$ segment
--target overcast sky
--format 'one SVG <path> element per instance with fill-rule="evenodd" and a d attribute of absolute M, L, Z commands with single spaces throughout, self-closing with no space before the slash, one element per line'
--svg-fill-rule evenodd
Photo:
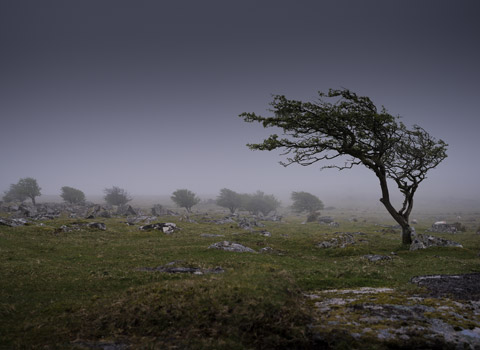
<path fill-rule="evenodd" d="M 101 194 L 104 187 L 120 186 L 132 194 L 169 194 L 179 188 L 187 188 L 199 194 L 217 194 L 223 186 L 239 192 L 253 192 L 258 189 L 271 193 L 307 190 L 320 196 L 381 193 L 374 174 L 361 168 L 340 172 L 333 170 L 318 171 L 321 165 L 281 167 L 277 153 L 250 151 L 244 144 L 260 141 L 271 132 L 256 124 L 247 124 L 237 115 L 245 111 L 267 115 L 272 94 L 284 94 L 289 98 L 314 101 L 318 91 L 345 87 L 370 98 L 379 106 L 384 105 L 391 114 L 401 116 L 407 125 L 417 124 L 449 144 L 448 157 L 421 186 L 418 197 L 437 192 L 474 199 L 480 198 L 480 136 L 479 96 L 480 90 L 480 2 L 473 0 L 283 1 L 255 0 L 229 1 L 193 0 L 173 1 L 111 0 L 43 1 L 3 0 L 0 4 L 0 149 L 1 161 L 0 188 L 2 192 L 23 177 L 35 177 L 45 194 L 59 194 L 61 186 L 72 186 L 90 194 Z"/>

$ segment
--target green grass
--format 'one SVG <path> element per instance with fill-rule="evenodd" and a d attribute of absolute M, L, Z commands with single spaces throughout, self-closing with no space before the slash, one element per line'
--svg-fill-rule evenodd
<path fill-rule="evenodd" d="M 78 220 L 61 219 L 17 228 L 0 227 L 0 349 L 81 349 L 97 342 L 116 342 L 128 344 L 134 348 L 245 349 L 308 349 L 311 345 L 308 325 L 312 322 L 310 308 L 305 304 L 303 293 L 315 290 L 371 286 L 404 289 L 414 288 L 408 283 L 412 276 L 427 274 L 480 272 L 480 241 L 474 231 L 453 235 L 438 235 L 461 242 L 465 248 L 438 248 L 412 252 L 401 246 L 400 234 L 378 232 L 380 228 L 369 223 L 341 221 L 339 229 L 310 223 L 302 225 L 299 218 L 288 218 L 286 223 L 266 222 L 266 229 L 272 233 L 271 238 L 245 231 L 237 227 L 207 223 L 186 223 L 170 217 L 159 221 L 176 222 L 181 230 L 169 236 L 157 231 L 143 232 L 136 226 L 127 226 L 122 218 L 104 219 L 108 231 L 88 230 L 56 233 L 55 228 Z M 179 265 L 206 268 L 223 267 L 226 273 L 213 275 L 176 275 L 136 270 L 142 267 L 155 267 L 173 261 L 181 261 Z M 344 249 L 319 249 L 316 243 L 335 236 L 336 231 L 367 233 L 360 237 L 366 241 Z M 267 246 L 273 248 L 273 252 L 262 254 L 234 253 L 208 249 L 208 245 L 222 240 L 235 241 L 257 250 Z M 361 256 L 367 254 L 386 254 L 397 253 L 392 260 L 372 264 Z M 223 238 L 203 238 L 202 233 L 223 234 Z"/>

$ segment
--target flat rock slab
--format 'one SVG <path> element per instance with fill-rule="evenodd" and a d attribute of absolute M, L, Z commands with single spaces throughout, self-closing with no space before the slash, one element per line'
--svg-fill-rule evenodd
<path fill-rule="evenodd" d="M 218 249 L 233 252 L 241 252 L 241 253 L 245 252 L 256 253 L 256 251 L 248 247 L 242 245 L 238 243 L 226 241 L 221 241 L 223 242 L 218 242 L 213 244 L 209 246 L 209 249 Z"/>
<path fill-rule="evenodd" d="M 163 266 L 153 267 L 145 267 L 137 269 L 137 271 L 158 272 L 168 273 L 173 274 L 193 274 L 197 275 L 210 274 L 214 274 L 225 273 L 224 269 L 220 267 L 216 267 L 212 269 L 206 269 L 195 267 L 190 267 L 180 266 L 178 261 L 173 261 Z"/>
<path fill-rule="evenodd" d="M 358 289 L 320 291 L 306 295 L 307 303 L 312 305 L 315 321 L 311 326 L 311 330 L 318 348 L 348 348 L 347 343 L 356 348 L 378 348 L 385 349 L 389 348 L 410 349 L 480 349 L 480 301 L 456 301 L 446 298 L 433 298 L 406 294 L 387 288 L 360 288 Z"/>
<path fill-rule="evenodd" d="M 422 286 L 428 289 L 430 295 L 436 297 L 453 297 L 462 300 L 473 300 L 480 301 L 480 273 L 470 273 L 472 274 L 449 275 L 437 275 L 417 276 L 412 278 L 411 282 L 420 286 Z"/>

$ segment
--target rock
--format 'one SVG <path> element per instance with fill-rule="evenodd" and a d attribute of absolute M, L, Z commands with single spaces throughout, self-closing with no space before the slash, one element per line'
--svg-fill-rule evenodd
<path fill-rule="evenodd" d="M 138 212 L 130 205 L 123 205 L 118 207 L 116 214 L 122 216 L 137 216 L 138 214 Z"/>
<path fill-rule="evenodd" d="M 236 223 L 232 216 L 228 216 L 222 219 L 217 220 L 213 220 L 214 223 L 219 225 L 224 224 Z"/>
<path fill-rule="evenodd" d="M 165 208 L 161 205 L 159 204 L 155 204 L 151 209 L 151 214 L 155 216 L 178 216 L 178 214 L 173 211 L 169 210 Z"/>
<path fill-rule="evenodd" d="M 355 244 L 355 240 L 352 233 L 342 233 L 342 234 L 327 241 L 324 241 L 317 244 L 317 247 L 322 248 L 344 248 L 347 246 Z"/>
<path fill-rule="evenodd" d="M 10 219 L 0 218 L 0 225 L 11 227 L 22 226 L 28 223 L 26 219 L 20 218 L 16 218 Z"/>
<path fill-rule="evenodd" d="M 89 228 L 97 229 L 105 231 L 106 229 L 106 225 L 104 223 L 98 222 L 90 222 L 92 223 L 88 223 L 86 226 Z"/>
<path fill-rule="evenodd" d="M 389 256 L 385 255 L 381 255 L 367 254 L 369 255 L 365 255 L 362 257 L 372 262 L 376 262 L 385 260 L 389 260 L 393 259 Z"/>
<path fill-rule="evenodd" d="M 264 221 L 281 222 L 283 217 L 280 215 L 270 215 L 272 216 L 263 217 L 262 220 Z"/>
<path fill-rule="evenodd" d="M 220 267 L 216 267 L 212 269 L 204 269 L 196 267 L 190 267 L 174 266 L 178 262 L 171 262 L 164 266 L 160 266 L 153 268 L 148 267 L 136 269 L 139 271 L 145 271 L 160 272 L 174 274 L 182 274 L 187 273 L 199 275 L 208 274 L 214 274 L 225 273 L 224 269 Z"/>
<path fill-rule="evenodd" d="M 269 231 L 265 230 L 261 230 L 260 233 L 262 236 L 267 237 L 271 237 L 271 233 Z"/>
<path fill-rule="evenodd" d="M 177 228 L 176 224 L 174 223 L 153 223 L 155 224 L 143 225 L 145 226 L 140 226 L 139 230 L 160 230 L 164 233 L 169 234 L 174 233 Z"/>
<path fill-rule="evenodd" d="M 414 251 L 420 249 L 424 249 L 432 247 L 456 247 L 463 248 L 463 246 L 459 243 L 442 238 L 428 235 L 416 234 L 412 235 L 413 240 L 410 246 L 410 251 Z"/>
<path fill-rule="evenodd" d="M 233 252 L 240 252 L 242 253 L 244 252 L 257 253 L 252 249 L 244 246 L 238 243 L 226 241 L 221 241 L 223 242 L 218 242 L 213 244 L 209 246 L 209 249 L 218 249 Z"/>
<path fill-rule="evenodd" d="M 199 236 L 207 238 L 221 237 L 224 237 L 224 235 L 218 234 L 202 234 Z"/>
<path fill-rule="evenodd" d="M 17 215 L 18 214 L 22 216 L 29 217 L 35 216 L 37 214 L 37 210 L 35 206 L 30 206 L 23 203 L 18 207 Z"/>
<path fill-rule="evenodd" d="M 317 219 L 319 223 L 328 224 L 332 223 L 333 221 L 334 223 L 334 219 L 330 216 L 323 216 L 325 217 L 321 217 Z"/>
<path fill-rule="evenodd" d="M 438 221 L 434 223 L 428 231 L 430 232 L 443 233 L 456 233 L 462 229 L 464 230 L 464 227 L 459 223 L 449 224 L 448 225 L 446 221 Z"/>

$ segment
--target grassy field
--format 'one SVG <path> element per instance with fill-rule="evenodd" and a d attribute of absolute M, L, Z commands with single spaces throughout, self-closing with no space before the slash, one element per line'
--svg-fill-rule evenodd
<path fill-rule="evenodd" d="M 179 217 L 160 218 L 158 222 L 174 222 L 181 229 L 170 235 L 155 231 L 142 231 L 136 226 L 128 226 L 122 218 L 87 220 L 82 222 L 101 221 L 107 225 L 107 231 L 88 229 L 69 232 L 57 232 L 59 227 L 79 220 L 62 218 L 21 227 L 0 227 L 0 349 L 84 349 L 101 348 L 102 344 L 116 344 L 115 348 L 168 349 L 311 349 L 309 325 L 312 321 L 311 309 L 305 301 L 304 293 L 334 288 L 368 287 L 390 287 L 407 292 L 417 289 L 408 281 L 415 275 L 480 272 L 480 241 L 475 225 L 478 214 L 466 215 L 470 223 L 467 232 L 453 235 L 435 234 L 462 243 L 465 248 L 435 248 L 412 252 L 402 245 L 400 235 L 375 225 L 375 214 L 357 213 L 357 222 L 347 220 L 352 213 L 338 212 L 333 214 L 341 224 L 335 228 L 314 223 L 302 224 L 302 217 L 287 217 L 281 222 L 264 222 L 272 237 L 244 230 L 233 224 L 216 225 L 202 215 L 192 216 L 198 223 L 183 222 Z M 176 261 L 177 266 L 212 269 L 218 266 L 226 271 L 220 274 L 170 274 L 138 269 L 163 265 Z M 346 248 L 319 249 L 315 244 L 335 236 L 338 232 L 362 232 L 362 242 Z M 235 253 L 207 248 L 213 243 L 225 240 L 238 242 L 257 251 L 265 247 L 273 248 L 265 253 Z M 394 259 L 373 264 L 362 257 L 366 254 L 393 254 Z M 416 228 L 421 234 L 434 219 L 426 216 Z M 202 237 L 201 234 L 217 234 L 225 237 Z"/>

